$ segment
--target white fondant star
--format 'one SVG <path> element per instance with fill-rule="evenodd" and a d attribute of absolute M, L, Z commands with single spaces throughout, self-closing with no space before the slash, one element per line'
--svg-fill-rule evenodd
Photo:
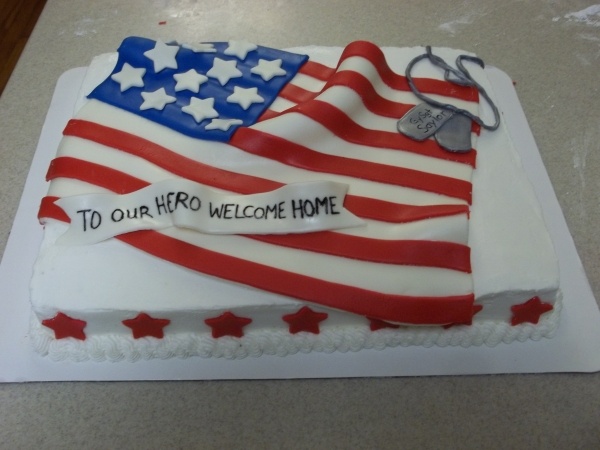
<path fill-rule="evenodd" d="M 257 94 L 258 88 L 255 87 L 251 88 L 242 88 L 238 86 L 234 86 L 234 93 L 227 97 L 227 102 L 239 104 L 246 111 L 252 104 L 257 103 L 264 103 L 264 98 Z"/>
<path fill-rule="evenodd" d="M 251 69 L 251 73 L 259 75 L 266 81 L 270 81 L 273 77 L 286 75 L 286 71 L 281 68 L 282 59 L 278 59 L 270 61 L 262 59 L 260 59 L 257 65 Z"/>
<path fill-rule="evenodd" d="M 168 95 L 163 87 L 153 92 L 142 92 L 141 94 L 144 99 L 144 101 L 140 107 L 140 110 L 155 109 L 159 110 L 163 110 L 165 105 L 176 101 L 176 98 Z"/>
<path fill-rule="evenodd" d="M 228 42 L 228 47 L 224 50 L 224 54 L 237 57 L 242 60 L 244 60 L 249 52 L 258 49 L 257 45 L 244 41 L 239 41 L 233 40 Z"/>
<path fill-rule="evenodd" d="M 231 78 L 242 77 L 242 72 L 238 69 L 236 61 L 232 60 L 224 60 L 219 58 L 215 58 L 213 62 L 213 67 L 206 73 L 209 77 L 218 79 L 218 80 L 223 87 Z"/>
<path fill-rule="evenodd" d="M 177 82 L 175 87 L 175 91 L 178 92 L 184 90 L 188 90 L 198 94 L 200 87 L 200 85 L 204 83 L 208 80 L 208 77 L 199 73 L 195 69 L 191 69 L 184 73 L 174 74 L 173 77 Z"/>
<path fill-rule="evenodd" d="M 182 107 L 182 111 L 193 116 L 196 122 L 199 123 L 205 119 L 218 117 L 218 112 L 213 108 L 214 102 L 214 98 L 200 99 L 201 98 L 192 97 L 190 100 L 190 105 Z"/>
<path fill-rule="evenodd" d="M 244 121 L 237 119 L 213 119 L 210 123 L 206 125 L 205 130 L 217 130 L 228 131 L 231 126 L 236 125 L 241 125 Z"/>
<path fill-rule="evenodd" d="M 215 53 L 216 51 L 213 44 L 209 43 L 200 43 L 198 44 L 182 44 L 182 47 L 191 50 L 196 53 Z"/>
<path fill-rule="evenodd" d="M 120 91 L 123 92 L 132 87 L 144 87 L 143 77 L 146 71 L 146 68 L 135 68 L 128 63 L 124 63 L 120 72 L 116 73 L 111 76 L 111 79 L 120 84 Z"/>
<path fill-rule="evenodd" d="M 159 40 L 156 43 L 154 48 L 145 52 L 143 54 L 154 62 L 154 71 L 157 73 L 167 68 L 177 69 L 176 55 L 179 50 L 179 45 L 168 45 Z"/>

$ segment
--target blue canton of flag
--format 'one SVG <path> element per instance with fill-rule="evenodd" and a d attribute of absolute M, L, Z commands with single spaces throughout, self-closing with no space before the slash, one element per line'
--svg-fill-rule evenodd
<path fill-rule="evenodd" d="M 294 76 L 308 58 L 307 56 L 236 41 L 225 43 L 200 44 L 196 47 L 186 45 L 170 44 L 132 36 L 124 40 L 118 51 L 118 61 L 111 75 L 105 80 L 88 96 L 151 120 L 190 136 L 203 139 L 227 142 L 237 127 L 253 125 L 275 99 L 280 91 Z"/>

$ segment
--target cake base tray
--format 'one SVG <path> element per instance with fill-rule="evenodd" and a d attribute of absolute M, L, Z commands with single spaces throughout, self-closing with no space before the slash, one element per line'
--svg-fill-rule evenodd
<path fill-rule="evenodd" d="M 125 362 L 57 362 L 37 354 L 30 345 L 28 336 L 30 315 L 29 284 L 32 269 L 42 237 L 42 229 L 36 218 L 40 200 L 46 192 L 45 173 L 60 141 L 63 128 L 72 116 L 87 68 L 78 68 L 65 72 L 58 81 L 34 157 L 0 268 L 0 382 L 65 381 L 249 379 L 332 378 L 524 373 L 567 372 L 600 372 L 600 313 L 571 236 L 510 78 L 501 70 L 491 67 L 486 69 L 500 108 L 528 176 L 533 184 L 541 204 L 559 258 L 563 304 L 559 328 L 554 338 L 492 347 L 401 347 L 353 352 L 311 353 L 282 357 L 266 355 L 236 360 L 194 358 Z"/>

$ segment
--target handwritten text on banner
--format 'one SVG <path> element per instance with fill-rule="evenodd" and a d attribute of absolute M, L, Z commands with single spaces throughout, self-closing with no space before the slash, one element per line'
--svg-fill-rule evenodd
<path fill-rule="evenodd" d="M 185 180 L 166 180 L 126 195 L 108 194 L 95 194 L 67 197 L 57 200 L 56 204 L 62 208 L 70 218 L 71 223 L 66 233 L 60 237 L 59 243 L 70 245 L 93 244 L 121 234 L 140 230 L 161 229 L 173 226 L 187 228 L 210 234 L 275 234 L 302 233 L 359 226 L 365 223 L 342 207 L 348 185 L 331 182 L 311 182 L 290 184 L 270 192 L 247 195 L 222 193 L 202 185 Z"/>

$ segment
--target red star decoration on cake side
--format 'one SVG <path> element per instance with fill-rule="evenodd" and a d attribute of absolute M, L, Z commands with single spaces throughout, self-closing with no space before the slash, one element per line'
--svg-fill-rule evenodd
<path fill-rule="evenodd" d="M 382 329 L 389 328 L 396 329 L 400 328 L 400 325 L 387 322 L 379 319 L 367 317 L 370 322 L 369 326 L 371 331 L 376 331 Z"/>
<path fill-rule="evenodd" d="M 209 318 L 204 321 L 212 330 L 212 337 L 217 338 L 225 336 L 231 336 L 241 338 L 244 334 L 243 327 L 251 323 L 253 319 L 238 316 L 228 311 L 215 318 Z"/>
<path fill-rule="evenodd" d="M 59 311 L 54 318 L 42 320 L 41 324 L 53 330 L 56 339 L 61 339 L 70 337 L 81 340 L 85 340 L 86 336 L 84 330 L 86 323 L 85 321 L 70 317 Z"/>
<path fill-rule="evenodd" d="M 537 324 L 541 315 L 553 309 L 553 305 L 542 302 L 537 295 L 526 302 L 522 304 L 512 306 L 511 309 L 512 314 L 511 325 L 516 325 L 527 322 Z"/>
<path fill-rule="evenodd" d="M 329 314 L 316 312 L 306 306 L 304 306 L 296 313 L 284 315 L 282 319 L 289 324 L 289 333 L 294 334 L 304 331 L 316 334 L 320 333 L 319 323 L 327 319 L 328 315 Z"/>
<path fill-rule="evenodd" d="M 132 319 L 123 320 L 122 323 L 126 326 L 131 329 L 134 339 L 137 339 L 150 336 L 160 339 L 164 337 L 164 327 L 170 324 L 170 320 L 164 319 L 154 318 L 145 313 L 141 313 Z"/>

